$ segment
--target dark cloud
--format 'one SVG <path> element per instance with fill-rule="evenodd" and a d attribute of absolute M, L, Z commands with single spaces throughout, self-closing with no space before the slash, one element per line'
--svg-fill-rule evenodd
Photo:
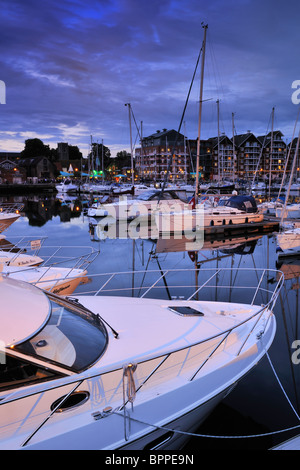
<path fill-rule="evenodd" d="M 161 128 L 178 128 L 188 90 L 203 37 L 201 22 L 208 23 L 208 37 L 205 69 L 204 100 L 202 134 L 205 138 L 217 133 L 215 100 L 220 99 L 222 128 L 226 134 L 231 135 L 231 114 L 235 112 L 235 124 L 238 134 L 250 130 L 258 135 L 265 132 L 272 107 L 276 109 L 276 122 L 287 138 L 292 134 L 297 110 L 291 99 L 293 81 L 300 78 L 297 63 L 299 3 L 295 0 L 210 0 L 75 0 L 46 0 L 41 3 L 36 0 L 2 0 L 1 5 L 0 56 L 1 70 L 0 79 L 6 83 L 7 93 L 6 105 L 1 105 L 1 121 L 0 143 L 1 151 L 23 146 L 26 137 L 36 135 L 52 146 L 62 140 L 79 146 L 84 153 L 89 146 L 91 133 L 97 141 L 103 138 L 112 151 L 129 147 L 128 111 L 124 104 L 130 101 L 137 122 L 143 121 L 143 132 L 145 136 Z M 199 93 L 199 72 L 184 119 L 188 138 L 195 138 L 197 134 L 197 117 Z"/>

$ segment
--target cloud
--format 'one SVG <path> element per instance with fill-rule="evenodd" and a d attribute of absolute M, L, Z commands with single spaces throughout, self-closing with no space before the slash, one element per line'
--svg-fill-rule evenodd
<path fill-rule="evenodd" d="M 222 126 L 227 134 L 231 135 L 231 113 L 235 112 L 236 128 L 242 133 L 249 129 L 256 133 L 263 133 L 271 110 L 274 105 L 279 126 L 288 137 L 292 132 L 297 110 L 291 101 L 291 83 L 300 78 L 296 65 L 300 4 L 294 0 L 290 0 L 289 5 L 281 0 L 210 0 L 138 0 L 45 0 L 42 4 L 36 0 L 3 0 L 1 4 L 2 24 L 0 34 L 0 79 L 6 83 L 6 105 L 1 105 L 0 128 L 7 133 L 17 130 L 14 142 L 1 132 L 0 143 L 1 151 L 24 144 L 24 135 L 42 136 L 55 148 L 58 141 L 66 141 L 87 151 L 91 135 L 97 140 L 104 139 L 106 145 L 112 149 L 129 149 L 128 111 L 123 105 L 130 101 L 137 123 L 143 122 L 144 135 L 148 135 L 160 128 L 178 128 L 203 37 L 202 21 L 208 24 L 204 88 L 205 103 L 203 115 L 203 139 L 216 133 L 216 99 L 220 99 Z M 189 138 L 196 138 L 199 91 L 199 68 L 185 116 L 186 130 Z"/>

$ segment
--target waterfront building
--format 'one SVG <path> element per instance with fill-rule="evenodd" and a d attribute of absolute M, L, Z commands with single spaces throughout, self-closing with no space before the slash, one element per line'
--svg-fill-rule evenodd
<path fill-rule="evenodd" d="M 287 156 L 287 145 L 283 139 L 283 134 L 278 130 L 271 132 L 264 136 L 259 136 L 258 139 L 262 146 L 263 146 L 262 159 L 259 171 L 262 176 L 269 177 L 271 174 L 271 180 L 282 176 L 284 171 L 285 164 Z"/>
<path fill-rule="evenodd" d="M 169 162 L 171 161 L 169 173 L 169 181 L 184 181 L 186 177 L 190 172 L 191 167 L 187 152 L 185 136 L 174 130 L 163 129 L 162 131 L 159 130 L 155 133 L 147 137 L 142 138 L 141 147 L 135 150 L 135 167 L 137 175 L 141 180 L 148 181 L 159 181 L 163 180 L 168 168 Z"/>

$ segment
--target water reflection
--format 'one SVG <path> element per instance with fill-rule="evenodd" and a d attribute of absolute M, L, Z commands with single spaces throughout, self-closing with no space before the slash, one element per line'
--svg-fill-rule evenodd
<path fill-rule="evenodd" d="M 274 342 L 270 350 L 270 356 L 275 369 L 287 395 L 298 413 L 300 413 L 300 364 L 293 362 L 292 358 L 297 349 L 292 347 L 295 340 L 300 340 L 299 317 L 300 257 L 278 259 L 272 233 L 253 233 L 248 236 L 215 237 L 205 238 L 203 246 L 198 250 L 189 250 L 187 244 L 190 240 L 170 238 L 166 239 L 155 237 L 153 231 L 145 238 L 130 238 L 123 226 L 117 226 L 116 237 L 108 237 L 108 226 L 99 226 L 97 221 L 90 220 L 85 215 L 85 209 L 90 201 L 85 197 L 65 198 L 61 199 L 48 195 L 36 195 L 16 200 L 25 204 L 22 220 L 15 223 L 4 233 L 13 244 L 13 236 L 29 232 L 37 236 L 48 236 L 50 245 L 76 244 L 80 245 L 99 246 L 100 253 L 96 260 L 89 266 L 88 275 L 92 279 L 89 284 L 79 286 L 78 292 L 99 288 L 95 274 L 116 271 L 125 273 L 114 286 L 128 286 L 127 295 L 138 295 L 147 286 L 157 279 L 151 271 L 162 274 L 169 269 L 191 269 L 188 280 L 194 287 L 202 284 L 204 277 L 204 268 L 209 267 L 214 272 L 221 268 L 234 268 L 226 277 L 220 272 L 214 279 L 214 285 L 200 291 L 199 296 L 204 299 L 215 298 L 229 300 L 236 298 L 244 300 L 237 292 L 240 284 L 256 285 L 259 280 L 259 274 L 256 268 L 280 269 L 285 274 L 285 282 L 275 308 L 277 331 Z M 245 377 L 218 408 L 214 412 L 209 421 L 205 424 L 208 434 L 235 435 L 277 431 L 300 423 L 286 399 L 266 359 L 264 358 L 252 372 Z M 248 440 L 204 440 L 200 438 L 192 439 L 190 448 L 220 448 L 225 445 L 232 448 L 251 449 L 267 448 L 297 433 L 297 430 L 291 433 L 285 433 L 268 437 Z M 181 287 L 184 279 L 175 276 L 161 279 L 156 292 L 168 298 L 180 298 L 190 293 Z M 272 287 L 276 279 L 270 275 L 261 287 L 268 289 Z M 130 272 L 138 270 L 148 272 L 147 276 Z M 267 299 L 266 294 L 257 299 L 264 304 Z M 202 433 L 205 428 L 201 427 L 197 432 Z"/>
<path fill-rule="evenodd" d="M 28 218 L 29 225 L 39 227 L 41 227 L 54 217 L 59 216 L 61 222 L 68 222 L 74 218 L 78 218 L 91 202 L 88 198 L 79 196 L 72 196 L 60 194 L 52 194 L 42 193 L 41 195 L 33 194 L 18 196 L 4 197 L 0 198 L 0 202 L 22 202 L 24 205 L 22 215 Z"/>

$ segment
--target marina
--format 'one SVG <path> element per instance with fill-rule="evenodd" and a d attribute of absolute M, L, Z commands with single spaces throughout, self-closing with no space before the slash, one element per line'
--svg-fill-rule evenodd
<path fill-rule="evenodd" d="M 227 2 L 168 1 L 151 5 L 145 2 L 77 0 L 23 4 L 17 0 L 3 3 L 0 99 L 2 115 L 0 146 L 0 450 L 103 451 L 104 463 L 137 466 L 147 463 L 164 464 L 203 463 L 202 450 L 257 451 L 300 450 L 300 183 L 300 132 L 297 128 L 300 115 L 300 82 L 295 75 L 297 3 L 282 9 L 270 2 L 238 1 L 234 8 Z"/>
<path fill-rule="evenodd" d="M 276 237 L 279 221 L 269 217 L 250 232 L 241 229 L 228 232 L 205 233 L 202 246 L 192 251 L 192 239 L 176 236 L 160 237 L 157 231 L 154 238 L 139 237 L 137 232 L 121 231 L 122 236 L 118 237 L 119 230 L 111 239 L 100 219 L 87 217 L 89 201 L 82 195 L 77 195 L 68 202 L 63 201 L 56 196 L 46 194 L 42 197 L 18 197 L 18 201 L 23 207 L 17 220 L 2 232 L 3 239 L 14 247 L 23 236 L 28 240 L 43 240 L 38 255 L 43 261 L 46 251 L 50 259 L 48 246 L 59 246 L 75 253 L 78 246 L 89 248 L 95 254 L 85 273 L 86 280 L 77 286 L 72 295 L 103 293 L 110 295 L 120 295 L 133 299 L 151 291 L 155 293 L 154 297 L 165 298 L 172 302 L 173 308 L 196 292 L 196 299 L 216 302 L 235 301 L 251 304 L 252 295 L 263 305 L 270 300 L 283 272 L 284 280 L 273 308 L 276 321 L 276 332 L 269 350 L 247 374 L 212 408 L 204 421 L 198 416 L 192 425 L 185 427 L 186 431 L 174 438 L 176 423 L 169 422 L 150 442 L 159 449 L 164 449 L 162 442 L 172 437 L 174 444 L 170 448 L 193 452 L 194 448 L 213 449 L 219 448 L 254 449 L 271 449 L 299 433 L 298 401 L 299 395 L 298 325 L 300 260 L 296 255 L 288 257 L 278 256 L 276 249 Z M 212 285 L 200 289 L 208 269 Z M 245 283 L 250 299 L 241 294 L 240 289 Z M 116 318 L 112 326 L 117 332 L 120 321 Z M 131 418 L 126 416 L 125 420 L 127 433 Z M 139 444 L 139 449 L 148 448 L 146 442 Z M 187 272 L 192 289 L 186 285 Z M 165 327 L 172 332 L 172 321 Z M 138 404 L 138 399 L 132 403 L 133 410 Z M 256 288 L 263 290 L 257 295 Z"/>

